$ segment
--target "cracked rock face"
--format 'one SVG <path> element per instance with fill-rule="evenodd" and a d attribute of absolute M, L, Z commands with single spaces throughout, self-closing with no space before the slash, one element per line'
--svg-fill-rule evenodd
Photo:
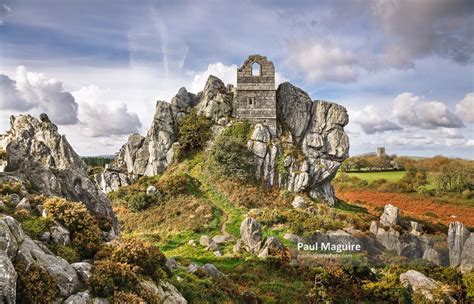
<path fill-rule="evenodd" d="M 5 172 L 11 172 L 31 184 L 34 189 L 47 196 L 57 196 L 64 197 L 69 200 L 82 202 L 95 216 L 109 219 L 113 224 L 114 231 L 118 231 L 118 222 L 112 210 L 111 202 L 105 195 L 87 175 L 87 167 L 70 145 L 64 136 L 60 135 L 56 126 L 48 118 L 45 114 L 40 114 L 40 120 L 28 115 L 11 116 L 10 121 L 11 128 L 7 133 L 6 141 L 7 165 Z"/>
<path fill-rule="evenodd" d="M 465 228 L 464 224 L 460 222 L 454 222 L 450 223 L 448 233 L 448 240 L 449 254 L 450 266 L 455 267 L 459 267 L 462 272 L 467 272 L 474 268 L 474 234 Z"/>

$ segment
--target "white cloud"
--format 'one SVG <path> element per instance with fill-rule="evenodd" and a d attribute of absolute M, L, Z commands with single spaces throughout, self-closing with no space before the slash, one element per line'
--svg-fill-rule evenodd
<path fill-rule="evenodd" d="M 457 130 L 459 129 L 447 128 L 441 128 L 440 131 L 441 132 L 440 135 L 445 138 L 452 139 L 460 139 L 465 137 Z"/>
<path fill-rule="evenodd" d="M 203 90 L 206 82 L 209 76 L 212 75 L 217 77 L 222 80 L 226 84 L 231 84 L 236 85 L 237 75 L 237 65 L 233 64 L 229 66 L 224 64 L 220 62 L 216 62 L 218 63 L 209 64 L 206 70 L 195 74 L 190 87 L 190 92 L 197 93 Z M 277 72 L 275 74 L 275 85 L 278 86 L 281 82 L 289 81 L 281 74 Z"/>
<path fill-rule="evenodd" d="M 28 72 L 24 66 L 19 66 L 16 70 L 15 81 L 4 75 L 1 78 L 0 84 L 2 91 L 0 94 L 1 99 L 0 104 L 6 109 L 17 111 L 32 111 L 35 115 L 44 112 L 56 123 L 60 125 L 70 125 L 78 122 L 77 115 L 78 106 L 73 97 L 70 93 L 64 90 L 61 82 L 53 78 L 47 78 L 43 73 L 38 73 Z"/>
<path fill-rule="evenodd" d="M 430 145 L 434 144 L 434 142 L 432 138 L 422 135 L 406 135 L 402 136 L 401 135 L 395 136 L 391 136 L 385 139 L 384 138 L 385 143 L 389 145 L 400 146 L 417 146 L 417 147 L 426 145 Z"/>
<path fill-rule="evenodd" d="M 137 114 L 129 112 L 126 104 L 114 104 L 109 95 L 110 90 L 102 90 L 96 86 L 92 85 L 90 86 L 81 88 L 81 89 L 72 93 L 79 105 L 79 118 L 83 133 L 89 136 L 94 137 L 118 135 L 127 135 L 139 131 L 142 126 Z"/>
<path fill-rule="evenodd" d="M 356 69 L 353 65 L 356 63 L 356 58 L 351 52 L 342 50 L 341 48 L 327 44 L 316 42 L 301 41 L 290 46 L 290 53 L 287 62 L 291 67 L 304 71 L 308 80 L 312 82 L 321 81 L 329 81 L 346 83 L 356 81 L 358 76 Z"/>
<path fill-rule="evenodd" d="M 37 105 L 34 103 L 32 103 L 23 97 L 22 93 L 18 90 L 16 86 L 16 82 L 5 75 L 0 74 L 0 106 L 3 110 L 22 111 L 26 111 L 32 109 Z"/>
<path fill-rule="evenodd" d="M 466 94 L 466 95 L 463 100 L 460 101 L 456 106 L 456 113 L 463 119 L 465 123 L 474 123 L 474 92 Z"/>
<path fill-rule="evenodd" d="M 234 64 L 227 66 L 220 62 L 217 63 L 209 64 L 206 70 L 202 72 L 197 73 L 194 77 L 192 82 L 190 91 L 196 93 L 203 90 L 205 86 L 207 80 L 210 75 L 214 75 L 220 79 L 226 84 L 236 84 L 237 70 L 237 66 Z"/>
<path fill-rule="evenodd" d="M 470 147 L 474 147 L 474 139 L 470 139 L 466 141 L 465 145 Z"/>
<path fill-rule="evenodd" d="M 353 112 L 351 116 L 351 121 L 359 125 L 365 134 L 372 134 L 382 132 L 394 130 L 400 130 L 401 127 L 387 119 L 384 118 L 382 114 L 378 113 L 372 105 L 366 105 L 363 110 Z"/>
<path fill-rule="evenodd" d="M 448 138 L 445 140 L 445 144 L 448 146 L 457 146 L 465 144 L 467 142 L 466 139 L 462 138 Z"/>
<path fill-rule="evenodd" d="M 438 127 L 453 128 L 459 128 L 464 126 L 460 118 L 450 111 L 445 103 L 434 101 L 425 101 L 422 97 L 416 96 L 411 93 L 402 93 L 395 98 L 393 105 L 393 113 L 400 123 L 409 126 L 415 126 L 426 129 L 433 129 Z"/>

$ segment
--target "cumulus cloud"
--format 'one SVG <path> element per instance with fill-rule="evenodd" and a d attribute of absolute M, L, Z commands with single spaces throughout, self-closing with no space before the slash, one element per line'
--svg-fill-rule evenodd
<path fill-rule="evenodd" d="M 446 104 L 438 101 L 425 101 L 422 97 L 416 96 L 411 93 L 402 93 L 395 98 L 393 105 L 393 114 L 401 124 L 409 126 L 415 126 L 426 129 L 433 129 L 438 127 L 453 128 L 457 128 L 464 127 L 464 125 L 459 117 L 449 110 Z"/>
<path fill-rule="evenodd" d="M 191 87 L 190 91 L 196 93 L 203 90 L 206 82 L 209 76 L 212 75 L 217 77 L 222 80 L 226 84 L 231 84 L 236 85 L 237 75 L 237 65 L 233 64 L 229 66 L 219 62 L 217 63 L 209 64 L 206 70 L 195 74 L 191 83 Z M 277 86 L 283 82 L 288 81 L 283 75 L 276 71 L 275 76 L 275 85 Z"/>
<path fill-rule="evenodd" d="M 24 66 L 19 66 L 16 71 L 15 79 L 13 80 L 5 75 L 1 75 L 0 80 L 0 85 L 1 91 L 0 95 L 2 108 L 15 111 L 32 111 L 36 113 L 45 112 L 56 123 L 60 125 L 71 125 L 78 122 L 77 115 L 78 106 L 71 94 L 64 89 L 61 82 L 53 78 L 47 78 L 43 73 L 38 73 L 28 72 Z"/>
<path fill-rule="evenodd" d="M 420 147 L 426 145 L 431 145 L 435 143 L 432 138 L 422 135 L 416 134 L 412 135 L 404 134 L 403 136 L 397 135 L 399 136 L 392 136 L 388 137 L 384 140 L 387 145 L 402 146 L 415 146 Z"/>
<path fill-rule="evenodd" d="M 360 111 L 355 111 L 352 115 L 351 121 L 359 125 L 364 133 L 367 134 L 381 133 L 382 132 L 396 130 L 401 130 L 401 127 L 395 123 L 385 118 L 381 114 L 377 112 L 373 106 L 369 105 Z"/>
<path fill-rule="evenodd" d="M 460 139 L 465 137 L 457 130 L 459 129 L 447 128 L 441 128 L 440 131 L 440 135 L 445 138 L 450 139 Z"/>
<path fill-rule="evenodd" d="M 22 111 L 26 111 L 31 109 L 37 105 L 31 102 L 24 98 L 21 92 L 17 89 L 16 82 L 8 77 L 7 75 L 0 74 L 0 107 L 5 110 Z"/>
<path fill-rule="evenodd" d="M 125 135 L 138 132 L 141 127 L 141 123 L 137 114 L 129 112 L 126 104 L 112 105 L 103 101 L 112 102 L 108 96 L 108 90 L 102 90 L 96 86 L 92 85 L 81 89 L 72 93 L 79 104 L 79 111 L 78 115 L 81 123 L 82 131 L 88 136 L 95 137 L 117 135 Z"/>
<path fill-rule="evenodd" d="M 304 40 L 304 42 L 294 43 L 290 48 L 290 52 L 287 62 L 291 67 L 304 71 L 308 80 L 312 82 L 321 81 L 329 81 L 346 83 L 356 81 L 358 75 L 354 65 L 356 62 L 356 58 L 351 52 L 343 50 L 339 47 L 333 46 L 328 43 L 325 44 L 317 42 L 310 43 Z"/>
<path fill-rule="evenodd" d="M 474 147 L 474 139 L 470 139 L 466 141 L 465 145 L 470 147 Z"/>
<path fill-rule="evenodd" d="M 465 123 L 474 123 L 474 92 L 472 93 L 468 93 L 456 106 L 456 113 L 462 118 Z"/>

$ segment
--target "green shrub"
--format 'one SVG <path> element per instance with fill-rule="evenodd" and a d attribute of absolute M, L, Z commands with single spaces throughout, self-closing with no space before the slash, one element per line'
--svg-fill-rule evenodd
<path fill-rule="evenodd" d="M 77 249 L 71 246 L 67 246 L 57 245 L 52 248 L 53 252 L 57 255 L 63 258 L 70 263 L 74 263 L 82 261 L 81 260 L 81 256 L 77 250 Z"/>
<path fill-rule="evenodd" d="M 57 286 L 57 280 L 41 267 L 35 264 L 30 265 L 29 267 L 23 262 L 15 263 L 15 268 L 18 274 L 17 287 L 17 303 L 33 303 L 46 304 L 53 303 L 57 296 L 59 296 L 59 290 Z"/>
<path fill-rule="evenodd" d="M 466 294 L 466 298 L 469 300 L 474 300 L 474 270 L 471 270 L 471 271 L 463 275 L 463 279 L 462 280 L 465 290 Z"/>
<path fill-rule="evenodd" d="M 210 152 L 211 165 L 211 169 L 216 176 L 223 178 L 232 178 L 243 181 L 250 181 L 254 179 L 254 155 L 248 150 L 246 146 L 241 143 L 240 140 L 232 136 L 227 137 L 225 136 L 219 136 L 216 140 Z"/>
<path fill-rule="evenodd" d="M 178 153 L 180 157 L 184 156 L 191 151 L 199 149 L 205 145 L 205 144 L 210 138 L 212 134 L 211 127 L 213 122 L 206 117 L 202 115 L 198 115 L 196 110 L 194 108 L 190 113 L 181 118 L 181 119 L 178 123 L 178 139 L 180 146 Z"/>
<path fill-rule="evenodd" d="M 151 205 L 152 201 L 152 198 L 144 192 L 136 192 L 138 193 L 133 193 L 127 200 L 129 208 L 137 212 L 143 210 L 147 208 Z"/>
<path fill-rule="evenodd" d="M 241 143 L 246 144 L 248 140 L 250 140 L 252 132 L 252 125 L 250 122 L 246 121 L 236 121 L 229 126 L 225 128 L 223 132 L 222 131 L 221 136 L 228 137 L 233 137 L 239 140 Z"/>
<path fill-rule="evenodd" d="M 102 297 L 108 297 L 114 295 L 114 293 L 120 291 L 133 292 L 139 290 L 139 279 L 133 270 L 133 266 L 130 265 L 109 260 L 103 260 L 99 261 L 95 261 L 91 270 L 91 276 L 89 280 L 89 285 L 92 292 L 95 296 Z"/>
<path fill-rule="evenodd" d="M 365 295 L 365 299 L 372 302 L 407 303 L 407 304 L 411 303 L 411 297 L 409 291 L 400 284 L 399 279 L 399 273 L 386 271 L 379 276 L 377 280 L 373 281 L 367 281 L 362 284 L 362 289 Z"/>
<path fill-rule="evenodd" d="M 97 221 L 94 218 L 82 203 L 75 202 L 71 202 L 61 198 L 50 198 L 43 204 L 48 214 L 48 216 L 65 226 L 71 234 L 71 244 L 78 248 L 82 257 L 87 258 L 92 257 L 98 250 L 101 242 L 100 231 Z"/>
<path fill-rule="evenodd" d="M 193 187 L 196 182 L 192 177 L 187 174 L 181 173 L 175 173 L 173 174 L 168 174 L 161 177 L 157 184 L 157 190 L 161 193 L 168 196 L 175 196 L 179 194 L 183 194 L 188 193 L 190 187 Z"/>
<path fill-rule="evenodd" d="M 51 219 L 42 217 L 29 216 L 21 222 L 23 230 L 27 233 L 26 234 L 35 239 L 37 239 L 44 233 L 48 231 L 50 227 L 52 222 Z"/>

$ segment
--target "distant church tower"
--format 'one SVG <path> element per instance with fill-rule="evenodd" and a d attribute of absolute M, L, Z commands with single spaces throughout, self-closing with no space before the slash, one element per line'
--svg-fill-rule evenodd
<path fill-rule="evenodd" d="M 261 123 L 267 125 L 273 134 L 276 134 L 276 120 L 277 116 L 276 103 L 275 76 L 275 69 L 273 63 L 264 56 L 258 55 L 250 55 L 237 72 L 237 91 L 234 106 L 234 116 L 239 119 L 245 119 L 255 123 Z"/>

